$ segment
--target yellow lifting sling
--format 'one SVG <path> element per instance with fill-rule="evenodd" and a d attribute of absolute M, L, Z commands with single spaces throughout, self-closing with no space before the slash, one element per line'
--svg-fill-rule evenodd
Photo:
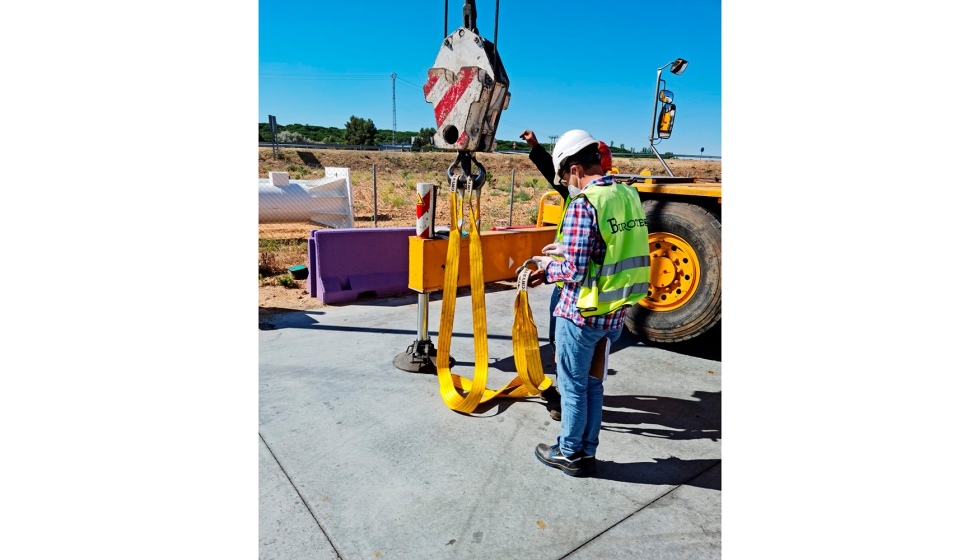
<path fill-rule="evenodd" d="M 457 175 L 450 178 L 450 233 L 443 288 L 443 297 L 438 338 L 439 350 L 436 361 L 440 392 L 444 401 L 451 410 L 469 414 L 479 405 L 496 397 L 519 398 L 536 395 L 551 386 L 552 381 L 543 374 L 536 328 L 527 299 L 527 282 L 530 270 L 522 266 L 518 278 L 518 293 L 514 307 L 515 317 L 512 333 L 515 365 L 519 375 L 500 390 L 486 390 L 488 363 L 487 333 L 482 249 L 479 230 L 480 218 L 480 189 L 473 197 L 473 178 L 467 175 L 465 196 L 460 197 L 457 192 Z M 470 281 L 474 332 L 475 362 L 473 381 L 449 372 L 449 358 L 455 310 L 464 203 L 470 206 L 469 254 L 470 260 Z"/>

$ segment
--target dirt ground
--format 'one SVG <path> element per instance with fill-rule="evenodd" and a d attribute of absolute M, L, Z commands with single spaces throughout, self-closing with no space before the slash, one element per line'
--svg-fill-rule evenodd
<path fill-rule="evenodd" d="M 259 319 L 270 317 L 284 312 L 322 308 L 326 306 L 317 299 L 309 296 L 305 288 L 305 280 L 295 288 L 287 288 L 277 285 L 261 285 L 259 291 Z"/>
<path fill-rule="evenodd" d="M 323 167 L 345 167 L 350 169 L 354 197 L 355 227 L 374 227 L 375 180 L 377 184 L 377 227 L 407 227 L 415 225 L 415 186 L 417 182 L 434 182 L 439 189 L 436 207 L 436 225 L 446 225 L 450 222 L 446 190 L 446 169 L 455 158 L 455 154 L 440 152 L 417 153 L 375 152 L 340 150 L 281 150 L 281 159 L 273 159 L 271 148 L 258 148 L 258 178 L 267 178 L 270 171 L 287 171 L 291 179 L 313 179 L 324 177 Z M 305 280 L 295 282 L 293 287 L 283 287 L 288 267 L 307 264 L 306 241 L 311 230 L 324 227 L 315 222 L 259 224 L 259 248 L 260 272 L 265 272 L 259 280 L 259 321 L 287 311 L 316 309 L 326 306 L 305 292 Z M 510 215 L 510 195 L 512 170 L 514 175 L 513 225 L 534 225 L 539 200 L 550 188 L 526 155 L 502 154 L 478 154 L 477 158 L 489 172 L 481 201 L 483 229 L 495 226 L 506 226 Z M 676 176 L 689 176 L 721 182 L 721 161 L 674 160 L 667 161 Z M 639 173 L 646 168 L 656 175 L 665 174 L 657 159 L 615 157 L 613 163 L 620 173 Z M 372 180 L 372 163 L 377 167 Z"/>

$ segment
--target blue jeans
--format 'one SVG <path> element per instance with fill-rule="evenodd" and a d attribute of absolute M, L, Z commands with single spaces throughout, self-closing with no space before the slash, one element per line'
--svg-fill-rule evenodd
<path fill-rule="evenodd" d="M 558 317 L 556 323 L 556 335 L 558 366 L 558 382 L 562 406 L 560 449 L 567 456 L 581 450 L 587 455 L 594 456 L 597 450 L 602 415 L 603 381 L 588 375 L 596 346 L 601 338 L 608 337 L 610 345 L 620 337 L 621 329 L 605 331 L 585 326 L 580 327 L 564 317 Z"/>

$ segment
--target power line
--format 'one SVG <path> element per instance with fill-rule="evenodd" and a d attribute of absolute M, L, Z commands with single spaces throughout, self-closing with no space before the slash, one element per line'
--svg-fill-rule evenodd
<path fill-rule="evenodd" d="M 395 80 L 399 81 L 418 89 L 423 90 L 423 87 L 398 76 L 394 72 L 388 76 L 380 76 L 376 74 L 352 74 L 336 76 L 301 74 L 267 74 L 258 76 L 260 79 L 269 80 L 325 81 L 369 81 L 392 80 L 393 114 L 393 131 L 397 130 L 396 125 L 395 94 Z M 521 129 L 521 125 L 500 117 L 499 121 Z M 395 140 L 393 136 L 393 144 Z"/>
<path fill-rule="evenodd" d="M 393 72 L 391 74 L 391 143 L 394 144 L 395 142 L 395 132 L 398 128 L 397 122 L 399 122 L 395 120 L 395 79 L 399 76 Z"/>
<path fill-rule="evenodd" d="M 418 85 L 403 79 L 399 77 L 398 80 L 403 82 L 414 87 L 421 89 L 423 89 L 422 86 L 418 86 Z"/>
<path fill-rule="evenodd" d="M 267 74 L 258 76 L 261 80 L 287 80 L 306 81 L 310 80 L 317 81 L 362 81 L 385 80 L 390 79 L 386 76 L 360 75 L 326 76 L 322 76 L 303 74 Z"/>

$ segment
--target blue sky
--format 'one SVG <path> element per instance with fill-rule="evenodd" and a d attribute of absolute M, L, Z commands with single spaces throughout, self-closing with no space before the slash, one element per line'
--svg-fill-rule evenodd
<path fill-rule="evenodd" d="M 498 33 L 501 58 L 510 79 L 511 103 L 501 118 L 497 139 L 516 139 L 525 127 L 534 130 L 541 141 L 575 127 L 585 129 L 601 140 L 638 149 L 649 145 L 657 68 L 681 56 L 691 62 L 682 77 L 663 72 L 669 89 L 674 92 L 677 115 L 672 137 L 657 144 L 658 151 L 685 154 L 721 155 L 721 0 L 698 0 L 686 2 L 624 1 L 606 5 L 576 0 L 519 2 L 501 0 Z M 259 5 L 259 123 L 275 114 L 278 122 L 343 127 L 351 115 L 372 119 L 379 128 L 392 128 L 391 72 L 396 72 L 397 129 L 406 131 L 435 126 L 431 105 L 426 102 L 421 88 L 438 52 L 443 36 L 444 0 L 382 1 L 361 2 L 260 0 Z M 494 1 L 476 0 L 480 34 L 492 41 L 494 30 Z M 449 1 L 449 31 L 461 27 L 462 0 Z"/>

